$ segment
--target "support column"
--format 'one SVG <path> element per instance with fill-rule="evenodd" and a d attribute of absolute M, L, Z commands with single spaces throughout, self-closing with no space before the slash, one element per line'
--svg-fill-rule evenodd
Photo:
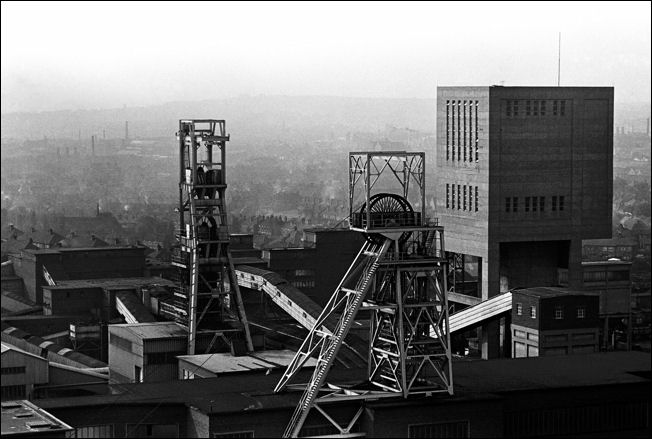
<path fill-rule="evenodd" d="M 500 320 L 494 320 L 486 323 L 482 325 L 480 345 L 481 343 L 481 351 L 482 359 L 491 359 L 500 358 Z"/>

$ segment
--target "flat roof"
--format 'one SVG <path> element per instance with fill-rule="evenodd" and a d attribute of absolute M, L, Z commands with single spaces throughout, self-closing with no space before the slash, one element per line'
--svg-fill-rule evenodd
<path fill-rule="evenodd" d="M 56 286 L 43 285 L 43 289 L 54 290 L 71 289 L 94 288 L 116 289 L 152 285 L 175 286 L 174 282 L 158 277 L 124 277 L 120 278 L 85 279 L 79 280 L 64 280 L 58 281 Z"/>
<path fill-rule="evenodd" d="M 200 368 L 216 374 L 235 373 L 247 372 L 254 370 L 267 370 L 287 367 L 294 357 L 295 352 L 290 350 L 275 350 L 271 351 L 262 351 L 240 356 L 234 356 L 229 353 L 201 354 L 197 355 L 186 355 L 178 356 L 177 358 Z M 316 364 L 316 359 L 310 358 L 303 367 L 314 367 Z"/>
<path fill-rule="evenodd" d="M 1 403 L 1 430 L 2 436 L 8 435 L 17 436 L 31 436 L 40 433 L 63 433 L 74 429 L 70 426 L 27 400 L 17 400 L 15 401 L 5 401 Z"/>
<path fill-rule="evenodd" d="M 110 333 L 112 328 L 122 328 L 131 332 L 140 338 L 145 339 L 170 338 L 187 337 L 187 330 L 175 322 L 147 322 L 145 323 L 137 323 L 117 324 L 109 325 L 109 331 Z"/>
<path fill-rule="evenodd" d="M 35 254 L 55 254 L 65 252 L 94 251 L 106 251 L 127 250 L 144 249 L 144 246 L 107 246 L 103 247 L 89 247 L 67 248 L 63 247 L 59 248 L 39 249 L 25 249 L 23 250 Z"/>
<path fill-rule="evenodd" d="M 514 290 L 513 289 L 512 293 L 518 293 L 541 298 L 559 297 L 570 296 L 594 296 L 598 297 L 600 293 L 594 292 L 571 290 L 561 287 L 532 287 L 530 288 L 526 288 Z"/>
<path fill-rule="evenodd" d="M 619 260 L 615 260 L 611 259 L 613 260 L 595 261 L 584 261 L 582 262 L 582 266 L 590 266 L 611 265 L 632 265 L 632 262 Z"/>
<path fill-rule="evenodd" d="M 516 391 L 556 389 L 593 386 L 635 384 L 649 383 L 649 379 L 642 376 L 650 372 L 651 360 L 648 352 L 606 352 L 590 354 L 512 359 L 465 361 L 455 361 L 453 367 L 455 396 L 437 394 L 430 401 L 451 401 Z M 158 383 L 122 384 L 113 388 L 124 393 L 119 394 L 45 399 L 38 401 L 42 407 L 49 408 L 100 406 L 115 404 L 153 404 L 162 403 L 191 405 L 205 412 L 220 413 L 242 412 L 253 407 L 257 410 L 279 408 L 295 408 L 302 392 L 284 392 L 276 394 L 272 391 L 285 371 L 277 369 L 267 374 L 235 374 L 228 377 L 181 380 Z M 367 378 L 367 367 L 358 369 L 331 369 L 328 381 L 334 383 L 360 383 Z M 305 383 L 313 373 L 311 369 L 300 370 L 294 382 Z M 413 403 L 422 404 L 424 399 L 413 399 Z"/>

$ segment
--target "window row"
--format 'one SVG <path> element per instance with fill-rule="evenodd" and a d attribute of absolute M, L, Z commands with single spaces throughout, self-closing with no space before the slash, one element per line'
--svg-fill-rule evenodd
<path fill-rule="evenodd" d="M 523 116 L 545 116 L 549 115 L 556 116 L 565 116 L 566 112 L 566 100 L 555 100 L 551 101 L 541 100 L 506 100 L 505 112 L 506 116 L 510 117 Z"/>
<path fill-rule="evenodd" d="M 536 319 L 537 313 L 536 306 L 531 306 L 529 312 L 531 318 Z M 523 307 L 521 303 L 517 303 L 516 306 L 516 312 L 519 316 L 523 315 Z"/>
<path fill-rule="evenodd" d="M 1 370 L 1 375 L 19 374 L 23 374 L 27 371 L 26 370 L 25 366 L 18 366 L 14 367 L 2 367 Z"/>
<path fill-rule="evenodd" d="M 446 160 L 469 162 L 479 162 L 479 142 L 478 111 L 479 101 L 475 100 L 446 100 Z"/>
<path fill-rule="evenodd" d="M 473 211 L 477 212 L 479 209 L 479 190 L 477 186 L 454 184 L 450 184 L 446 183 L 446 209 L 454 209 L 468 211 Z"/>
<path fill-rule="evenodd" d="M 534 196 L 532 197 L 524 197 L 523 211 L 526 212 L 538 212 L 536 211 L 544 212 L 546 208 L 546 196 Z M 519 197 L 505 197 L 505 212 L 510 213 L 515 213 L 519 212 Z M 551 211 L 565 211 L 565 196 L 552 196 L 550 207 Z"/>

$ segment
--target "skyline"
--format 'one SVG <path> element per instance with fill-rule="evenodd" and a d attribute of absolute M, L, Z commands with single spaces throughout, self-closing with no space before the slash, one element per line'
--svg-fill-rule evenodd
<path fill-rule="evenodd" d="M 650 2 L 594 3 L 588 10 L 584 3 L 376 3 L 372 4 L 280 3 L 217 4 L 177 3 L 150 4 L 57 2 L 53 4 L 2 2 L 2 113 L 33 111 L 99 109 L 156 105 L 168 102 L 226 98 L 243 95 L 332 96 L 435 99 L 437 85 L 557 86 L 558 35 L 561 31 L 561 86 L 615 86 L 616 102 L 650 102 Z M 173 27 L 189 23 L 181 19 L 184 10 L 196 16 L 194 27 L 184 33 L 174 33 Z M 24 24 L 23 16 L 29 16 L 30 27 Z"/>

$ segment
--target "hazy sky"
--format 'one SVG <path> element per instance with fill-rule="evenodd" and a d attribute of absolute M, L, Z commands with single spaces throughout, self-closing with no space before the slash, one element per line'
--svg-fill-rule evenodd
<path fill-rule="evenodd" d="M 138 106 L 174 101 L 218 98 L 248 94 L 434 98 L 439 85 L 556 85 L 558 36 L 561 31 L 561 85 L 615 85 L 617 102 L 650 102 L 651 2 L 509 3 L 247 3 L 189 3 L 1 2 L 1 77 L 2 113 L 13 111 Z"/>

